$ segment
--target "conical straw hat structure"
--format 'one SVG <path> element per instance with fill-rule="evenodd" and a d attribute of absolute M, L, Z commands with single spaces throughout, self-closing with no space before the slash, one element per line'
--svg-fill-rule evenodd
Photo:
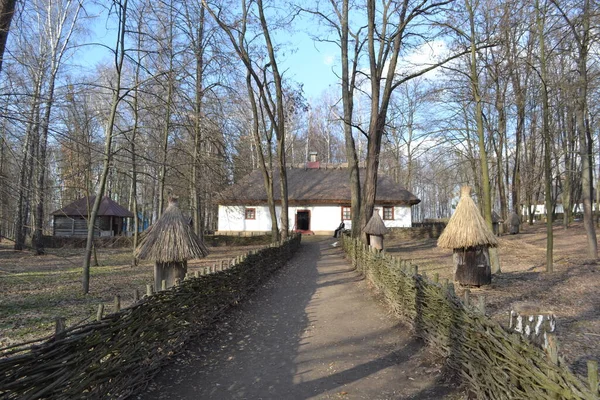
<path fill-rule="evenodd" d="M 374 212 L 371 218 L 365 227 L 364 226 L 363 232 L 372 235 L 377 235 L 381 236 L 386 234 L 389 232 L 387 228 L 381 218 L 378 212 Z"/>
<path fill-rule="evenodd" d="M 136 256 L 141 259 L 146 259 L 158 262 L 179 262 L 186 261 L 190 259 L 202 258 L 209 254 L 208 250 L 204 244 L 194 232 L 181 211 L 178 206 L 177 198 L 170 198 L 168 207 L 157 221 L 147 229 L 144 236 L 136 250 Z"/>
<path fill-rule="evenodd" d="M 453 249 L 481 246 L 496 247 L 498 242 L 494 234 L 488 227 L 477 206 L 471 197 L 471 189 L 468 185 L 461 188 L 461 196 L 455 211 L 437 242 L 437 247 Z"/>

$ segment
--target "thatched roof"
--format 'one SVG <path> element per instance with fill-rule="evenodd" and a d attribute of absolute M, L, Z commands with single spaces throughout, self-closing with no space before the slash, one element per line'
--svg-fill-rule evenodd
<path fill-rule="evenodd" d="M 495 224 L 504 222 L 504 221 L 500 215 L 495 211 L 492 211 L 492 222 L 495 223 Z"/>
<path fill-rule="evenodd" d="M 179 208 L 177 203 L 177 199 L 169 199 L 169 205 L 159 219 L 144 232 L 144 236 L 136 250 L 136 256 L 141 259 L 146 259 L 161 262 L 179 262 L 197 258 L 205 257 L 209 252 L 205 245 L 194 232 Z"/>
<path fill-rule="evenodd" d="M 89 212 L 93 206 L 96 196 L 86 196 L 69 204 L 62 208 L 51 213 L 53 215 L 87 217 Z M 112 200 L 107 195 L 102 198 L 98 212 L 98 216 L 113 216 L 127 218 L 133 218 L 134 214 L 119 204 Z"/>
<path fill-rule="evenodd" d="M 287 168 L 288 186 L 288 200 L 290 205 L 331 204 L 350 205 L 351 195 L 349 179 L 349 173 L 347 168 Z M 217 200 L 218 204 L 225 205 L 262 205 L 268 203 L 261 170 L 255 170 L 240 181 L 220 194 Z M 395 183 L 391 177 L 379 175 L 376 201 L 377 205 L 413 205 L 421 202 L 418 198 L 400 185 Z M 275 201 L 280 202 L 279 179 L 279 173 L 276 169 L 274 174 L 275 192 Z M 360 169 L 360 174 L 364 177 L 364 169 Z"/>
<path fill-rule="evenodd" d="M 470 195 L 471 187 L 465 186 L 461 190 L 461 196 L 455 211 L 449 221 L 446 227 L 440 236 L 437 243 L 438 247 L 454 249 L 478 246 L 486 246 L 495 247 L 498 243 L 496 237 L 489 228 Z"/>
<path fill-rule="evenodd" d="M 378 212 L 374 212 L 371 218 L 365 227 L 364 226 L 363 232 L 372 235 L 377 235 L 381 236 L 387 234 L 389 231 L 382 220 Z"/>

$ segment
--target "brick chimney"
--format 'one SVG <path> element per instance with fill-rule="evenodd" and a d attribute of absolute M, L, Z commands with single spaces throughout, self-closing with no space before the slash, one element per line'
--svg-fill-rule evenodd
<path fill-rule="evenodd" d="M 306 166 L 307 169 L 319 169 L 320 167 L 320 163 L 317 159 L 317 157 L 318 153 L 315 151 L 309 153 L 309 159 Z"/>

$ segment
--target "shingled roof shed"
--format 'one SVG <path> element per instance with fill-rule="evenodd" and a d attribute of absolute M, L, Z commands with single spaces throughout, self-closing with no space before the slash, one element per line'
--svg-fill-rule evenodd
<path fill-rule="evenodd" d="M 69 204 L 62 208 L 51 213 L 53 217 L 53 236 L 86 236 L 88 227 L 88 217 L 95 200 L 96 196 L 86 196 Z M 126 218 L 133 218 L 134 214 L 107 196 L 103 196 L 99 209 L 95 226 L 95 235 L 100 236 L 116 236 L 124 233 L 125 222 Z"/>

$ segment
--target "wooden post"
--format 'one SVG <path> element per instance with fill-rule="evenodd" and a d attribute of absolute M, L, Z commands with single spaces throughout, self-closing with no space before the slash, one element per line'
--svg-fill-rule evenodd
<path fill-rule="evenodd" d="M 485 315 L 486 309 L 486 304 L 485 306 L 486 300 L 485 296 L 481 295 L 478 298 L 478 302 L 477 307 L 480 313 L 484 315 Z"/>
<path fill-rule="evenodd" d="M 153 293 L 153 286 L 149 284 L 147 285 L 146 286 L 146 294 L 147 296 L 151 296 Z"/>
<path fill-rule="evenodd" d="M 476 286 L 487 285 L 491 283 L 491 272 L 490 259 L 488 247 L 479 246 L 459 249 L 454 249 L 455 271 L 454 280 L 462 284 Z"/>
<path fill-rule="evenodd" d="M 167 289 L 167 281 L 163 279 L 161 282 L 161 290 L 163 291 Z"/>
<path fill-rule="evenodd" d="M 134 303 L 139 301 L 139 291 L 136 287 L 136 289 L 134 289 L 133 297 L 133 301 Z"/>
<path fill-rule="evenodd" d="M 598 362 L 594 360 L 588 360 L 587 363 L 588 381 L 592 392 L 594 396 L 598 396 L 598 386 L 599 382 L 598 377 Z"/>
<path fill-rule="evenodd" d="M 197 278 L 199 277 L 199 271 L 194 271 L 194 277 Z"/>
<path fill-rule="evenodd" d="M 103 316 L 104 306 L 101 302 L 98 306 L 98 308 L 96 318 L 97 321 L 101 321 Z"/>
<path fill-rule="evenodd" d="M 183 280 L 187 271 L 187 261 L 183 261 L 179 262 L 155 262 L 154 272 L 155 282 L 155 290 L 158 291 L 162 289 L 162 280 L 166 281 L 166 288 L 164 289 L 174 286 L 177 279 Z"/>
<path fill-rule="evenodd" d="M 548 345 L 546 349 L 550 361 L 556 365 L 558 365 L 559 360 L 558 359 L 558 342 L 554 334 L 548 333 L 547 334 Z"/>
<path fill-rule="evenodd" d="M 56 317 L 55 320 L 55 337 L 57 337 L 61 336 L 65 329 L 65 318 L 61 317 Z"/>
<path fill-rule="evenodd" d="M 121 308 L 120 297 L 119 295 L 116 295 L 114 299 L 114 308 L 115 312 L 119 312 Z"/>

